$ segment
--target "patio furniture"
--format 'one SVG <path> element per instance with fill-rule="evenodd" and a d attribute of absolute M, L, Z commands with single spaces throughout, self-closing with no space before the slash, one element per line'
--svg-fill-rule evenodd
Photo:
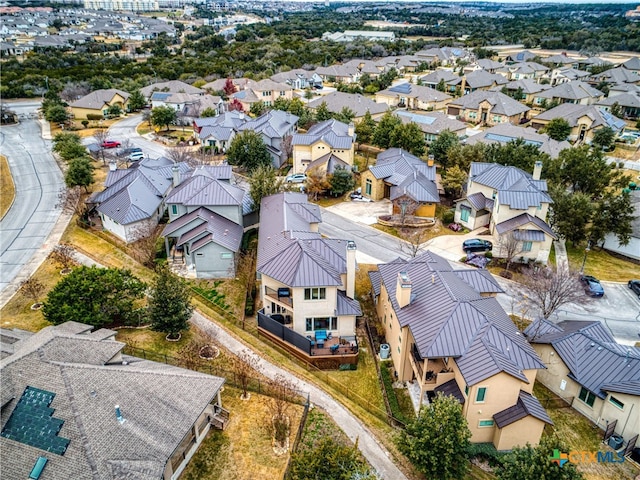
<path fill-rule="evenodd" d="M 330 350 L 332 354 L 335 354 L 338 350 L 340 345 L 339 344 L 335 344 L 331 346 L 330 345 Z"/>
<path fill-rule="evenodd" d="M 315 342 L 310 335 L 307 335 L 307 339 L 309 340 L 311 347 L 314 347 L 315 346 Z"/>
<path fill-rule="evenodd" d="M 323 348 L 325 340 L 327 340 L 327 334 L 326 330 L 317 330 L 315 333 L 315 339 L 319 348 Z"/>

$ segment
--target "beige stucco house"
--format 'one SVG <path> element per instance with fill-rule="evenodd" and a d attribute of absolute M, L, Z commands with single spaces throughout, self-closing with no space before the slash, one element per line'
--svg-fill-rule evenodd
<path fill-rule="evenodd" d="M 370 273 L 376 313 L 382 325 L 398 380 L 406 383 L 412 394 L 416 411 L 438 392 L 454 396 L 460 401 L 472 435 L 471 442 L 491 442 L 500 451 L 527 444 L 537 444 L 546 424 L 552 423 L 541 404 L 532 394 L 536 373 L 545 366 L 494 297 L 503 290 L 486 270 L 454 270 L 444 258 L 428 251 L 408 261 L 399 259 L 391 263 L 378 265 L 378 270 Z"/>
<path fill-rule="evenodd" d="M 556 324 L 540 319 L 525 330 L 525 334 L 545 364 L 547 368 L 539 373 L 538 380 L 553 392 L 571 403 L 572 407 L 603 429 L 615 422 L 614 432 L 627 440 L 640 433 L 640 348 L 617 344 L 608 331 L 600 322 L 567 321 Z"/>
<path fill-rule="evenodd" d="M 537 261 L 546 264 L 555 234 L 546 222 L 549 207 L 552 201 L 548 194 L 546 181 L 540 179 L 542 164 L 538 162 L 532 175 L 515 167 L 489 163 L 472 162 L 465 197 L 456 201 L 455 222 L 460 223 L 471 230 L 486 226 L 494 239 L 494 256 L 506 256 L 507 245 L 513 237 L 517 243 L 517 252 L 516 259 Z"/>
<path fill-rule="evenodd" d="M 295 133 L 292 138 L 293 156 L 293 173 L 304 173 L 310 168 L 318 168 L 326 172 L 329 164 L 339 165 L 344 168 L 352 169 L 354 159 L 355 136 L 353 123 L 348 125 L 336 120 L 327 120 L 314 125 L 305 133 Z"/>
<path fill-rule="evenodd" d="M 490 91 L 478 90 L 451 101 L 447 106 L 447 114 L 456 116 L 461 120 L 471 123 L 491 126 L 502 123 L 512 123 L 517 125 L 522 120 L 527 118 L 527 113 L 530 108 L 516 100 L 498 91 Z"/>
<path fill-rule="evenodd" d="M 426 86 L 415 85 L 407 82 L 397 84 L 385 90 L 377 92 L 375 96 L 376 103 L 383 103 L 393 107 L 406 108 L 412 110 L 422 110 L 427 111 L 440 110 L 444 110 L 447 104 L 452 100 L 451 96 L 447 94 Z"/>
<path fill-rule="evenodd" d="M 79 119 L 87 119 L 87 115 L 98 115 L 107 117 L 109 108 L 113 106 L 118 106 L 122 112 L 127 112 L 128 108 L 129 94 L 125 91 L 114 89 L 103 89 L 94 91 L 71 103 L 69 107 L 74 118 Z"/>

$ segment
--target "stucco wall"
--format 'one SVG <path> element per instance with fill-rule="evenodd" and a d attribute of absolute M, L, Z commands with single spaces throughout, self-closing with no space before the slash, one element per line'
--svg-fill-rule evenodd
<path fill-rule="evenodd" d="M 234 252 L 218 244 L 212 242 L 194 252 L 189 251 L 192 262 L 195 267 L 198 278 L 229 278 L 235 276 L 235 271 Z M 223 258 L 223 256 L 230 256 L 230 258 Z"/>
<path fill-rule="evenodd" d="M 538 444 L 546 423 L 534 417 L 529 415 L 501 429 L 496 427 L 493 439 L 493 443 L 497 450 L 509 450 L 517 446 L 524 446 L 528 443 L 535 447 Z"/>
<path fill-rule="evenodd" d="M 361 187 L 363 195 L 368 197 L 375 201 L 383 200 L 384 196 L 384 181 L 381 179 L 376 179 L 370 170 L 367 170 L 361 174 Z M 367 194 L 367 180 L 370 180 L 371 184 L 371 195 Z"/>

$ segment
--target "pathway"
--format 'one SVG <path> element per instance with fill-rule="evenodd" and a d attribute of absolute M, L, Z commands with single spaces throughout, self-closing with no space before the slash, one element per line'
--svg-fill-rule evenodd
<path fill-rule="evenodd" d="M 558 272 L 562 270 L 569 270 L 569 265 L 565 241 L 563 238 L 558 240 L 553 242 L 554 244 L 555 256 L 556 260 L 556 264 Z"/>

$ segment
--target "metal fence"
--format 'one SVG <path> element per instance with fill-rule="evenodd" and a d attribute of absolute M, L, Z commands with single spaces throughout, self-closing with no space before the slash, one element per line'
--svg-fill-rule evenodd
<path fill-rule="evenodd" d="M 283 478 L 284 480 L 288 480 L 288 478 L 290 473 L 291 463 L 293 456 L 297 451 L 299 447 L 305 429 L 309 411 L 310 405 L 309 399 L 307 396 L 307 401 L 304 406 L 304 408 L 295 438 L 291 446 L 290 450 L 291 454 L 288 461 Z"/>
<path fill-rule="evenodd" d="M 311 356 L 311 341 L 306 337 L 298 333 L 264 314 L 260 311 L 257 315 L 258 321 L 258 326 L 275 336 L 296 347 L 307 354 L 309 356 Z"/>

